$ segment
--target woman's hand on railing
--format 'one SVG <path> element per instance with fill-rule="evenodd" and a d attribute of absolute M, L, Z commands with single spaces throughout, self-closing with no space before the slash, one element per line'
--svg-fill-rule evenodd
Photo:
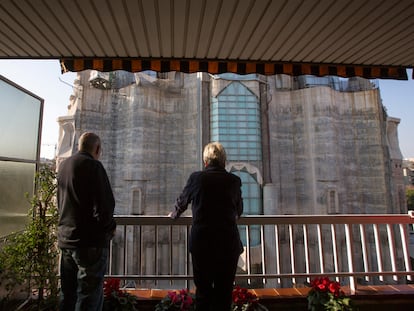
<path fill-rule="evenodd" d="M 178 212 L 173 211 L 169 213 L 168 216 L 169 217 L 172 219 L 177 219 L 178 218 L 177 213 Z"/>

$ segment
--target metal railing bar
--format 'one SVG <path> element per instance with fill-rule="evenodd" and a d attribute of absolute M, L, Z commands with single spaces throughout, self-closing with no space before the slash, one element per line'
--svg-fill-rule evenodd
<path fill-rule="evenodd" d="M 318 244 L 319 260 L 320 272 L 323 273 L 324 273 L 324 257 L 323 246 L 323 242 L 321 226 L 320 224 L 317 224 L 317 234 Z"/>
<path fill-rule="evenodd" d="M 113 247 L 113 240 L 110 240 L 109 246 L 109 250 L 108 254 L 109 258 L 108 263 L 108 272 L 111 276 L 112 273 L 113 255 L 112 249 Z M 60 266 L 59 269 L 58 271 L 60 271 Z M 60 259 L 59 262 L 60 264 Z"/>
<path fill-rule="evenodd" d="M 337 250 L 336 237 L 336 229 L 334 224 L 331 224 L 331 231 L 332 247 L 333 253 L 334 269 L 335 273 L 339 272 L 339 267 Z M 338 278 L 337 276 L 336 281 L 339 282 L 339 277 Z"/>
<path fill-rule="evenodd" d="M 250 275 L 251 273 L 251 266 L 250 261 L 251 263 L 250 250 L 250 226 L 246 225 L 245 227 L 246 237 L 246 258 L 247 274 Z M 251 280 L 249 279 L 247 281 L 249 285 L 251 282 Z"/>
<path fill-rule="evenodd" d="M 391 225 L 389 224 L 386 225 L 387 230 L 388 242 L 388 247 L 390 256 L 392 271 L 397 271 L 396 264 L 395 248 L 394 237 L 394 231 Z M 395 275 L 394 274 L 393 279 L 396 281 L 398 281 L 398 277 Z"/>
<path fill-rule="evenodd" d="M 347 251 L 348 265 L 348 270 L 352 275 L 354 275 L 349 278 L 350 286 L 351 293 L 354 294 L 356 290 L 356 286 L 354 270 L 353 259 L 353 242 L 352 229 L 350 225 L 349 224 L 345 224 L 345 235 Z"/>
<path fill-rule="evenodd" d="M 173 226 L 169 226 L 169 241 L 170 239 L 169 248 L 169 274 L 172 275 L 173 273 Z M 171 281 L 170 279 L 170 285 L 174 284 L 173 283 L 172 279 Z"/>
<path fill-rule="evenodd" d="M 363 259 L 363 263 L 364 271 L 367 272 L 370 270 L 369 268 L 368 251 L 367 246 L 367 242 L 366 229 L 364 225 L 360 224 L 359 226 L 361 239 L 361 246 Z M 365 280 L 368 281 L 370 280 L 369 276 L 365 276 Z"/>
<path fill-rule="evenodd" d="M 300 215 L 296 216 L 288 215 L 264 215 L 256 216 L 246 215 L 238 219 L 237 223 L 240 225 L 248 225 L 252 223 L 259 225 L 293 224 L 345 224 L 349 223 L 358 224 L 386 224 L 390 223 L 407 224 L 413 224 L 413 220 L 414 216 L 410 214 L 343 214 L 339 215 Z M 115 218 L 118 225 L 191 225 L 192 217 L 190 216 L 183 216 L 174 220 L 167 216 L 149 216 L 145 215 L 137 217 L 134 215 L 115 215 Z"/>
<path fill-rule="evenodd" d="M 262 225 L 261 224 L 260 229 L 261 253 L 261 260 L 262 274 L 265 275 L 266 275 L 266 271 L 265 256 L 265 249 L 264 232 L 264 226 Z M 264 285 L 266 283 L 266 279 L 264 277 L 262 281 Z"/>
<path fill-rule="evenodd" d="M 278 225 L 276 225 L 274 226 L 275 230 L 275 241 L 276 265 L 276 271 L 278 275 L 281 273 L 280 258 L 280 251 L 279 236 L 279 232 Z M 281 279 L 279 278 L 277 278 L 277 283 L 280 284 L 281 284 Z"/>
<path fill-rule="evenodd" d="M 291 271 L 294 276 L 295 274 L 295 257 L 294 242 L 293 229 L 291 224 L 288 225 L 289 237 L 289 244 L 291 264 Z M 291 278 L 293 284 L 296 284 L 296 278 L 294 277 Z"/>
<path fill-rule="evenodd" d="M 190 266 L 191 264 L 191 259 L 190 254 L 188 251 L 185 257 L 186 258 L 185 267 L 185 271 L 186 275 L 188 275 L 191 268 Z M 190 227 L 189 225 L 186 226 L 185 237 L 185 242 L 187 246 L 189 245 Z M 186 288 L 189 288 L 189 279 L 186 279 Z"/>
<path fill-rule="evenodd" d="M 366 275 L 375 276 L 391 276 L 395 275 L 402 276 L 414 276 L 414 271 L 403 271 L 399 272 L 391 271 L 384 271 L 380 272 L 343 272 L 337 273 L 333 272 L 317 273 L 313 273 L 297 272 L 294 276 L 298 278 L 317 277 L 352 277 L 362 277 Z M 171 280 L 169 279 L 178 280 L 192 280 L 194 276 L 190 275 L 126 275 L 119 274 L 115 275 L 106 275 L 105 278 L 115 278 L 127 280 Z M 263 274 L 259 274 L 236 274 L 235 279 L 263 279 Z M 292 278 L 292 273 L 282 273 L 280 274 L 266 274 L 266 279 L 288 278 Z"/>
<path fill-rule="evenodd" d="M 376 247 L 378 271 L 381 272 L 383 271 L 382 252 L 382 249 L 380 241 L 380 236 L 379 229 L 377 224 L 373 224 L 374 233 L 375 247 Z M 384 280 L 383 276 L 381 276 L 379 277 L 380 281 L 384 281 Z"/>
<path fill-rule="evenodd" d="M 154 229 L 155 231 L 155 242 L 154 251 L 155 269 L 155 274 L 158 275 L 159 275 L 159 263 L 160 265 L 158 258 L 158 249 L 159 245 L 158 240 L 159 240 L 158 233 L 158 225 L 155 225 Z M 159 284 L 158 283 L 156 279 L 155 281 L 155 285 Z"/>
<path fill-rule="evenodd" d="M 306 273 L 309 273 L 310 271 L 310 259 L 309 254 L 308 235 L 308 226 L 305 224 L 303 224 L 303 239 L 304 243 L 305 261 L 305 267 Z M 308 276 L 307 280 L 308 284 L 311 281 L 309 277 Z"/>
<path fill-rule="evenodd" d="M 401 224 L 399 225 L 400 229 L 400 234 L 403 252 L 405 267 L 406 271 L 408 272 L 412 270 L 411 263 L 411 261 L 408 249 L 408 241 L 406 237 L 408 236 L 407 230 L 407 226 L 403 224 Z M 412 275 L 410 275 L 406 278 L 411 281 L 413 280 Z"/>
<path fill-rule="evenodd" d="M 123 270 L 126 275 L 127 273 L 127 267 L 126 269 L 127 263 L 127 230 L 127 226 L 125 226 L 123 232 L 124 245 L 123 258 Z"/>
<path fill-rule="evenodd" d="M 143 274 L 143 266 L 142 262 L 143 250 L 142 244 L 143 246 L 143 241 L 142 226 L 139 226 L 139 238 L 140 242 L 138 248 L 139 246 L 139 253 L 138 251 L 139 257 L 139 268 L 140 274 Z"/>
<path fill-rule="evenodd" d="M 414 224 L 414 213 L 404 215 L 400 214 L 382 215 L 371 214 L 357 215 L 280 215 L 244 216 L 238 220 L 238 224 L 245 228 L 246 245 L 244 254 L 246 267 L 244 272 L 236 275 L 236 279 L 242 279 L 251 284 L 252 280 L 260 281 L 264 284 L 269 280 L 276 280 L 277 286 L 296 285 L 302 278 L 308 282 L 314 277 L 326 276 L 333 277 L 338 281 L 342 278 L 348 279 L 351 292 L 355 292 L 357 278 L 362 277 L 369 282 L 374 276 L 384 283 L 384 276 L 392 276 L 393 282 L 399 282 L 401 277 L 411 281 L 413 274 L 409 250 L 408 225 Z M 147 281 L 153 282 L 152 286 L 166 280 L 172 285 L 177 281 L 184 281 L 188 289 L 192 276 L 191 256 L 188 249 L 188 241 L 192 222 L 192 218 L 188 216 L 173 220 L 167 216 L 157 216 L 115 215 L 120 234 L 118 238 L 121 243 L 111 242 L 108 276 L 125 280 L 138 280 L 140 285 Z M 256 246 L 256 240 L 251 240 L 253 232 L 256 238 L 256 228 L 260 228 L 260 245 Z M 155 255 L 154 265 L 147 266 L 152 269 L 146 269 L 145 262 L 153 255 Z M 339 250 L 345 237 L 346 257 Z M 150 247 L 147 254 L 146 241 L 155 243 L 155 248 Z M 174 261 L 174 250 L 178 251 L 180 261 Z M 174 238 L 175 227 L 179 234 L 178 245 Z M 268 249 L 264 239 L 275 246 Z M 138 270 L 132 265 L 137 263 L 139 267 L 138 274 L 132 273 Z M 164 242 L 165 237 L 169 245 L 158 245 Z M 169 253 L 169 258 L 158 257 Z M 168 270 L 170 275 L 159 275 Z M 362 257 L 359 252 L 359 245 L 361 245 Z M 260 271 L 253 270 L 256 264 Z M 138 248 L 138 258 L 134 257 L 137 250 Z M 153 270 L 154 274 L 145 274 Z M 398 235 L 396 227 L 401 231 Z M 276 271 L 268 274 L 268 270 Z M 265 235 L 270 234 L 270 240 Z M 314 244 L 317 248 L 313 252 Z M 269 229 L 274 228 L 274 233 Z M 141 243 L 135 243 L 136 239 Z M 119 267 L 115 266 L 119 261 Z M 392 280 L 388 277 L 387 282 Z"/>

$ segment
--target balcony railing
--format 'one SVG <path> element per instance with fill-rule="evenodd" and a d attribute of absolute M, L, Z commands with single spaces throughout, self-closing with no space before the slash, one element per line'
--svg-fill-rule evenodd
<path fill-rule="evenodd" d="M 256 287 L 300 287 L 314 277 L 329 276 L 350 287 L 351 292 L 355 292 L 357 284 L 403 284 L 411 280 L 414 275 L 411 262 L 414 256 L 412 246 L 414 215 L 410 214 L 353 215 L 248 216 L 242 217 L 238 222 L 246 252 L 240 256 L 238 273 L 236 279 Z M 191 259 L 187 247 L 192 217 L 183 217 L 173 220 L 165 216 L 116 216 L 118 227 L 116 236 L 111 245 L 111 254 L 109 268 L 107 277 L 121 278 L 131 287 L 176 288 L 183 286 L 191 288 L 192 277 Z"/>

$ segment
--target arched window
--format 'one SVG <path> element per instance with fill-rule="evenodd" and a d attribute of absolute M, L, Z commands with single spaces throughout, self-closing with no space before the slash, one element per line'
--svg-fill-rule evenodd
<path fill-rule="evenodd" d="M 327 205 L 327 213 L 330 214 L 338 214 L 340 213 L 339 209 L 338 196 L 336 189 L 328 189 L 326 193 Z"/>

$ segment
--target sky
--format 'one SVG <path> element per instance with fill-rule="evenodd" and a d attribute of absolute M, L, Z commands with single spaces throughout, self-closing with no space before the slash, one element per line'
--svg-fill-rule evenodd
<path fill-rule="evenodd" d="M 44 99 L 41 157 L 53 158 L 55 154 L 55 149 L 58 140 L 59 128 L 57 121 L 58 117 L 66 115 L 69 102 L 69 98 L 73 91 L 72 86 L 77 73 L 69 73 L 61 74 L 60 65 L 58 60 L 0 60 L 0 74 L 25 89 Z M 412 69 L 407 71 L 409 81 L 400 81 L 384 79 L 378 79 L 379 83 L 381 98 L 389 116 L 401 119 L 400 123 L 398 127 L 398 133 L 400 148 L 404 158 L 414 158 L 414 143 L 412 138 L 414 130 L 414 81 L 412 78 Z"/>
<path fill-rule="evenodd" d="M 59 128 L 56 118 L 67 115 L 67 107 L 69 104 L 69 96 L 73 93 L 72 88 L 76 73 L 69 73 L 61 74 L 60 65 L 59 60 L 0 60 L 0 74 L 23 88 L 44 99 L 41 154 L 41 157 L 53 159 L 58 140 Z"/>

